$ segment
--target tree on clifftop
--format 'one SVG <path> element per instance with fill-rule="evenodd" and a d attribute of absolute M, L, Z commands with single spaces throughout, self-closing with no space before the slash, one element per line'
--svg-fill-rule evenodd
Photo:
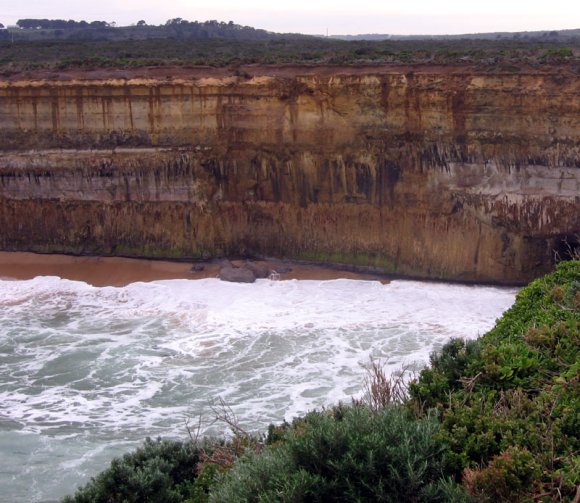
<path fill-rule="evenodd" d="M 109 23 L 102 21 L 94 21 L 89 24 L 88 22 L 83 20 L 79 21 L 56 19 L 51 20 L 49 19 L 19 19 L 16 24 L 23 29 L 82 29 L 90 27 L 95 28 L 101 28 L 108 27 Z"/>

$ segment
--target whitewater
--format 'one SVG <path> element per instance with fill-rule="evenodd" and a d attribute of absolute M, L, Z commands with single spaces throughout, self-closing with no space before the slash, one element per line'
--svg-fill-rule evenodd
<path fill-rule="evenodd" d="M 227 424 L 212 424 L 212 405 L 221 399 L 231 408 L 244 430 L 264 431 L 270 423 L 279 423 L 311 410 L 360 397 L 366 368 L 372 358 L 384 364 L 389 372 L 405 367 L 414 372 L 428 364 L 429 354 L 453 337 L 473 338 L 486 332 L 515 299 L 516 289 L 399 280 L 386 284 L 376 281 L 346 280 L 317 281 L 307 280 L 259 280 L 254 284 L 224 283 L 216 279 L 159 281 L 131 284 L 125 287 L 98 287 L 54 277 L 40 277 L 26 281 L 0 281 L 0 502 L 55 502 L 106 467 L 112 458 L 139 446 L 146 437 L 187 439 L 186 422 L 203 418 L 202 434 L 227 435 Z"/>

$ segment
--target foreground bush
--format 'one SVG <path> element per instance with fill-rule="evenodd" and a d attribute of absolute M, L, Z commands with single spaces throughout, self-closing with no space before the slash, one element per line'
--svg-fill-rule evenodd
<path fill-rule="evenodd" d="M 210 497 L 212 502 L 291 501 L 391 501 L 395 502 L 416 501 L 465 501 L 465 496 L 459 487 L 445 479 L 445 447 L 434 438 L 440 424 L 436 418 L 415 419 L 401 407 L 388 407 L 380 412 L 373 412 L 367 407 L 358 406 L 350 407 L 339 406 L 329 411 L 310 413 L 284 430 L 271 431 L 270 442 L 275 441 L 260 454 L 253 454 L 242 459 L 218 482 Z"/>
<path fill-rule="evenodd" d="M 475 342 L 451 341 L 431 361 L 432 366 L 422 372 L 419 380 L 410 386 L 416 409 L 436 407 L 441 411 L 442 428 L 438 436 L 449 448 L 449 460 L 456 477 L 462 476 L 470 493 L 481 501 L 544 501 L 580 499 L 580 439 L 580 264 L 579 260 L 560 263 L 555 272 L 537 280 L 521 290 L 513 307 L 499 320 L 493 329 Z"/>
<path fill-rule="evenodd" d="M 201 451 L 190 443 L 147 439 L 143 446 L 135 451 L 113 460 L 109 468 L 101 473 L 84 487 L 78 490 L 73 497 L 65 497 L 62 503 L 136 503 L 140 502 L 161 503 L 173 503 L 182 502 L 195 492 L 196 468 L 200 460 Z"/>

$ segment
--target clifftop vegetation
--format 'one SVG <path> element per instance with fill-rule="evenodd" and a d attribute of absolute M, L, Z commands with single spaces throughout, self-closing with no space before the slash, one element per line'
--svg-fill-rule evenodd
<path fill-rule="evenodd" d="M 194 41 L 176 38 L 115 41 L 91 41 L 71 40 L 0 42 L 0 71 L 4 74 L 41 69 L 46 70 L 117 68 L 127 69 L 151 66 L 189 66 L 198 65 L 222 67 L 256 64 L 262 65 L 301 64 L 341 65 L 360 64 L 419 64 L 444 65 L 448 64 L 475 65 L 490 71 L 518 72 L 528 65 L 537 68 L 551 64 L 564 64 L 580 72 L 580 43 L 500 41 L 480 40 L 450 40 L 436 41 L 420 40 L 398 41 L 346 41 L 317 38 L 256 40 L 198 39 Z"/>
<path fill-rule="evenodd" d="M 55 40 L 136 40 L 169 38 L 184 39 L 207 39 L 218 38 L 234 40 L 266 40 L 280 38 L 308 38 L 304 34 L 280 34 L 237 24 L 232 21 L 227 22 L 214 20 L 202 21 L 190 21 L 180 18 L 169 19 L 165 24 L 157 25 L 148 25 L 145 21 L 141 20 L 130 26 L 117 26 L 115 22 L 99 21 L 80 21 L 56 19 L 43 19 L 28 18 L 18 20 L 16 26 L 10 28 L 9 32 L 0 35 L 0 37 L 14 41 Z"/>
<path fill-rule="evenodd" d="M 83 69 L 108 68 L 132 68 L 148 66 L 173 66 L 206 65 L 218 67 L 251 64 L 475 64 L 491 69 L 516 72 L 524 65 L 540 66 L 551 63 L 570 63 L 576 66 L 580 59 L 580 30 L 502 34 L 425 37 L 390 37 L 386 39 L 365 40 L 355 39 L 344 40 L 295 34 L 280 34 L 233 23 L 213 20 L 202 22 L 174 18 L 159 26 L 151 26 L 142 20 L 131 26 L 117 27 L 110 22 L 36 19 L 22 19 L 18 21 L 18 27 L 0 30 L 0 72 L 6 73 L 38 69 L 57 70 L 73 68 Z"/>
<path fill-rule="evenodd" d="M 250 437 L 236 426 L 234 439 L 228 442 L 148 442 L 139 450 L 113 462 L 111 467 L 65 502 L 200 501 L 367 501 L 452 502 L 579 501 L 580 495 L 580 260 L 559 263 L 555 272 L 537 280 L 521 290 L 513 307 L 498 321 L 494 329 L 476 341 L 453 340 L 431 358 L 431 364 L 410 386 L 408 395 L 399 381 L 386 378 L 376 367 L 369 383 L 367 399 L 297 418 L 292 423 L 270 428 L 266 438 Z"/>

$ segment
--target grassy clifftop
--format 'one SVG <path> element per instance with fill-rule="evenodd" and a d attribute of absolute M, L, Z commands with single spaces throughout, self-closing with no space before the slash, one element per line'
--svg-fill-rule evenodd
<path fill-rule="evenodd" d="M 500 319 L 492 330 L 477 341 L 453 340 L 431 359 L 431 364 L 411 386 L 405 398 L 398 382 L 373 380 L 369 389 L 384 400 L 361 402 L 309 414 L 286 425 L 271 427 L 267 437 L 258 439 L 239 434 L 229 443 L 185 444 L 148 441 L 143 448 L 112 463 L 111 467 L 66 501 L 86 502 L 157 501 L 426 501 L 578 501 L 580 497 L 580 329 L 580 260 L 560 263 L 554 272 L 535 281 L 521 290 L 513 307 Z"/>

